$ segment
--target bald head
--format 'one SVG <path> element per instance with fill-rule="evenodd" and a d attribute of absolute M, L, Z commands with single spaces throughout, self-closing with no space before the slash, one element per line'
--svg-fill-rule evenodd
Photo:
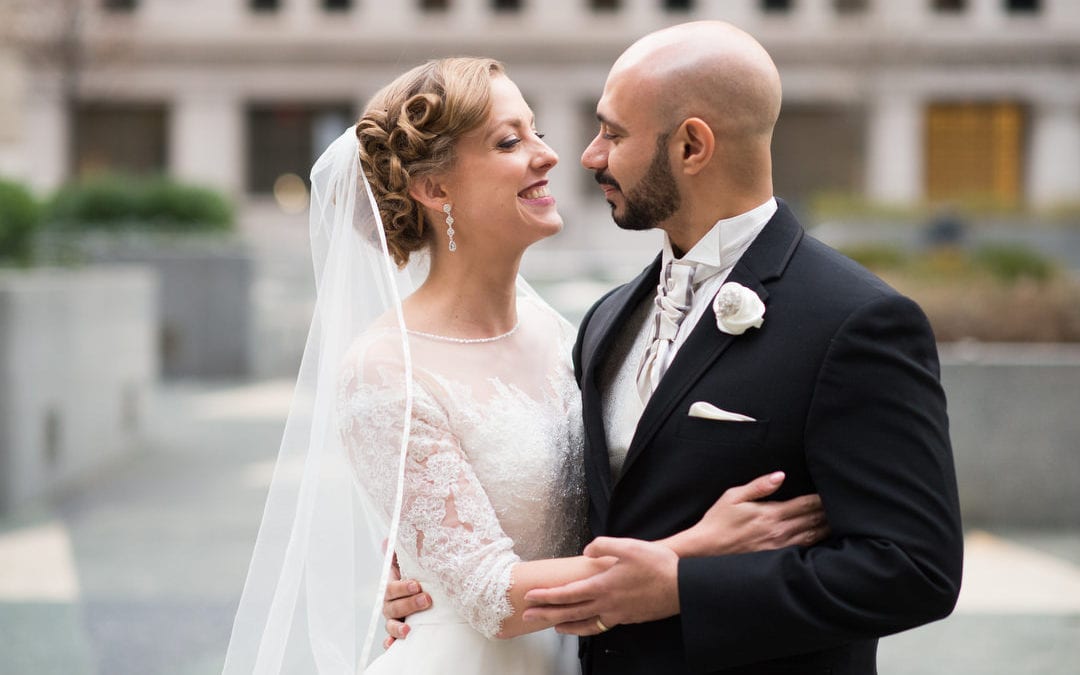
<path fill-rule="evenodd" d="M 716 21 L 698 21 L 674 26 L 646 35 L 631 46 L 618 58 L 608 78 L 632 77 L 641 94 L 652 103 L 665 126 L 675 125 L 688 117 L 700 117 L 721 137 L 769 142 L 780 109 L 781 89 L 779 74 L 770 56 L 753 37 L 728 23 Z"/>
<path fill-rule="evenodd" d="M 582 154 L 582 165 L 596 173 L 620 226 L 633 222 L 664 229 L 676 250 L 687 251 L 719 219 L 731 217 L 760 205 L 772 196 L 771 138 L 780 111 L 781 89 L 778 72 L 769 55 L 753 37 L 729 24 L 712 20 L 683 24 L 649 34 L 631 45 L 613 65 L 597 108 L 600 131 Z M 649 218 L 630 218 L 645 213 Z"/>

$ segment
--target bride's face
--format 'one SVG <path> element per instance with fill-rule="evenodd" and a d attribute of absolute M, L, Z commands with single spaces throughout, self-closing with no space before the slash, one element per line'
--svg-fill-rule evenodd
<path fill-rule="evenodd" d="M 493 78 L 491 85 L 491 111 L 486 121 L 478 128 L 461 137 L 455 146 L 456 162 L 445 183 L 453 209 L 455 236 L 460 249 L 504 251 L 523 248 L 560 230 L 563 224 L 554 199 L 548 189 L 548 173 L 559 159 L 535 128 L 533 114 L 517 87 L 509 78 L 500 75 Z"/>

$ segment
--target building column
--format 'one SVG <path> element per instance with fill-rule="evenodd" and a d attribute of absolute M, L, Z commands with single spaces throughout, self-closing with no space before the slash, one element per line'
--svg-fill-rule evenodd
<path fill-rule="evenodd" d="M 795 18 L 799 23 L 800 29 L 806 29 L 825 28 L 831 23 L 835 14 L 833 10 L 831 0 L 803 0 L 795 6 Z"/>
<path fill-rule="evenodd" d="M 14 49 L 0 48 L 0 175 L 15 176 L 21 177 L 24 170 L 22 159 L 21 138 L 23 134 L 23 98 L 25 89 L 22 63 Z"/>
<path fill-rule="evenodd" d="M 225 92 L 211 91 L 181 92 L 179 99 L 175 101 L 169 115 L 169 140 L 168 151 L 170 173 L 177 178 L 205 185 L 236 195 L 242 194 L 244 186 L 242 150 L 245 131 L 239 102 Z"/>
<path fill-rule="evenodd" d="M 69 177 L 71 125 L 71 112 L 66 108 L 67 103 L 63 94 L 59 76 L 54 77 L 38 72 L 29 78 L 32 83 L 26 95 L 23 119 L 25 135 L 23 141 L 24 175 L 31 188 L 40 193 L 55 190 Z"/>
<path fill-rule="evenodd" d="M 892 29 L 906 28 L 930 22 L 933 10 L 929 7 L 929 3 L 919 2 L 894 2 L 871 2 L 870 11 L 876 18 L 880 26 L 886 26 Z"/>
<path fill-rule="evenodd" d="M 396 0 L 389 2 L 358 1 L 352 12 L 354 24 L 370 32 L 387 32 L 391 34 L 396 34 L 413 30 L 421 13 L 418 6 L 417 0 Z"/>
<path fill-rule="evenodd" d="M 661 6 L 661 0 L 623 0 L 624 5 L 621 11 L 625 14 L 628 25 L 632 27 L 635 35 L 647 33 L 655 30 L 664 24 L 665 14 Z"/>
<path fill-rule="evenodd" d="M 971 0 L 971 6 L 969 10 L 972 22 L 978 26 L 984 28 L 997 26 L 1003 22 L 1005 17 L 1006 11 L 1001 0 Z"/>
<path fill-rule="evenodd" d="M 564 31 L 571 27 L 575 31 L 585 18 L 586 8 L 582 0 L 532 0 L 525 3 L 526 16 L 531 20 L 535 20 L 542 26 L 560 29 Z"/>
<path fill-rule="evenodd" d="M 870 117 L 868 127 L 866 196 L 872 200 L 885 203 L 906 204 L 920 201 L 924 195 L 924 116 L 923 103 L 913 92 L 889 91 L 887 81 L 885 91 L 880 92 L 870 106 Z"/>
<path fill-rule="evenodd" d="M 1051 26 L 1064 33 L 1074 35 L 1076 30 L 1080 30 L 1080 12 L 1076 11 L 1075 0 L 1044 0 L 1043 5 L 1044 22 L 1046 26 Z"/>
<path fill-rule="evenodd" d="M 280 11 L 291 25 L 307 25 L 313 23 L 318 17 L 317 15 L 322 11 L 319 5 L 321 0 L 289 0 L 283 2 Z"/>
<path fill-rule="evenodd" d="M 757 9 L 757 0 L 700 0 L 698 4 L 700 4 L 699 15 L 704 18 L 717 19 L 727 21 L 741 28 L 750 29 L 755 21 L 760 15 Z"/>
<path fill-rule="evenodd" d="M 1031 204 L 1038 207 L 1050 207 L 1080 199 L 1080 100 L 1039 102 L 1034 105 L 1028 160 L 1029 169 L 1027 179 L 1026 193 Z"/>
<path fill-rule="evenodd" d="M 450 15 L 455 25 L 467 30 L 476 30 L 478 27 L 488 25 L 495 13 L 490 4 L 489 0 L 457 0 L 451 4 Z"/>
<path fill-rule="evenodd" d="M 174 0 L 141 0 L 132 18 L 139 22 L 139 26 L 154 27 L 149 30 L 160 30 L 171 25 L 188 23 L 201 17 L 212 16 L 217 30 L 226 25 L 233 27 L 247 18 L 246 15 L 254 13 L 249 7 L 248 2 L 242 0 L 238 2 L 222 2 L 218 0 L 185 0 L 181 3 Z M 304 2 L 309 0 L 292 0 Z"/>

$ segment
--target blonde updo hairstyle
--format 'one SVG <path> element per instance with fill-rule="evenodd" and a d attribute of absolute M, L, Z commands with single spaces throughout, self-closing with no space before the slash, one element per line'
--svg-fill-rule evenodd
<path fill-rule="evenodd" d="M 404 266 L 408 262 L 410 254 L 424 247 L 432 236 L 425 222 L 423 205 L 412 198 L 408 191 L 415 181 L 452 169 L 455 160 L 454 147 L 457 140 L 483 123 L 490 112 L 491 78 L 504 73 L 503 64 L 488 58 L 456 57 L 430 61 L 403 74 L 377 93 L 369 103 L 356 127 L 362 168 L 378 204 L 389 250 L 398 266 Z"/>

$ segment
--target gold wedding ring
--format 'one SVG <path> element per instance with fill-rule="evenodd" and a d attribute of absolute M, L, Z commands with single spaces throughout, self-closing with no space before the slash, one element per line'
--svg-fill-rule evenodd
<path fill-rule="evenodd" d="M 609 628 L 601 620 L 599 616 L 595 619 L 595 626 L 599 629 L 601 633 L 609 631 Z"/>

